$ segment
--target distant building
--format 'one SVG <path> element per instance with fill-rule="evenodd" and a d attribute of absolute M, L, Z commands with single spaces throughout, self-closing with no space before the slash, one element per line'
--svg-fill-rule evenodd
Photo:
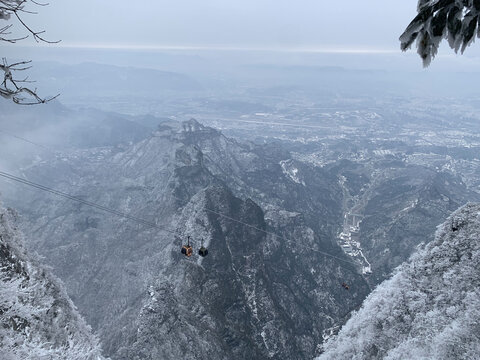
<path fill-rule="evenodd" d="M 342 246 L 343 250 L 347 253 L 351 253 L 353 250 L 352 246 L 349 244 L 343 244 Z"/>

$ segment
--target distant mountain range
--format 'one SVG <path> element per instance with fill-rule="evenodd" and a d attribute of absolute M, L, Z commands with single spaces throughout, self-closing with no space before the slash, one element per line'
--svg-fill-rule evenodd
<path fill-rule="evenodd" d="M 59 93 L 64 97 L 72 100 L 73 97 L 100 97 L 130 96 L 139 97 L 166 92 L 193 92 L 203 90 L 201 84 L 190 76 L 180 73 L 133 67 L 125 67 L 94 63 L 84 63 L 73 65 L 64 64 L 53 62 L 38 62 L 30 71 L 32 78 L 42 85 L 42 92 L 50 94 Z"/>

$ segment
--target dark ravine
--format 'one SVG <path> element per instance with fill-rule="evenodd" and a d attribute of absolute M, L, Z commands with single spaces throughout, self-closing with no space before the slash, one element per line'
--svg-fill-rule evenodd
<path fill-rule="evenodd" d="M 437 172 L 418 166 L 411 166 L 388 171 L 388 177 L 377 186 L 372 187 L 373 193 L 365 208 L 364 218 L 361 225 L 360 239 L 367 257 L 373 260 L 373 274 L 369 280 L 374 284 L 379 283 L 390 276 L 391 271 L 407 259 L 415 250 L 416 246 L 422 243 L 427 243 L 433 240 L 436 227 L 441 223 L 454 211 L 469 201 L 480 201 L 479 194 L 468 190 L 459 177 L 443 172 Z"/>

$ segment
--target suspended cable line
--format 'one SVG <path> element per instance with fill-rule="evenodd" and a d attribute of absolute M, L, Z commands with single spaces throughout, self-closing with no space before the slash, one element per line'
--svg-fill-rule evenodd
<path fill-rule="evenodd" d="M 0 130 L 0 133 L 10 136 L 17 139 L 39 147 L 54 153 L 56 153 L 56 151 L 49 147 L 35 142 L 30 140 L 14 134 L 3 130 Z"/>
<path fill-rule="evenodd" d="M 209 212 L 229 220 L 240 224 L 253 229 L 275 237 L 284 240 L 288 242 L 292 242 L 292 240 L 285 237 L 269 231 L 260 228 L 244 222 L 221 213 L 203 206 L 203 209 Z M 295 243 L 295 247 L 296 246 L 302 247 L 311 251 L 322 254 L 329 257 L 336 259 L 343 262 L 357 266 L 360 264 L 347 260 L 343 259 L 335 255 L 319 250 L 314 249 L 310 247 L 305 246 L 301 244 Z M 185 201 L 171 194 L 170 195 L 174 198 L 178 200 Z"/>
<path fill-rule="evenodd" d="M 115 210 L 102 205 L 97 204 L 54 189 L 48 187 L 13 175 L 2 171 L 0 171 L 0 176 L 13 181 L 18 182 L 43 191 L 83 204 L 99 210 L 107 212 L 120 217 L 125 218 L 150 227 L 159 229 L 170 233 L 177 234 L 177 232 L 169 229 L 165 226 L 161 226 L 149 221 Z"/>
<path fill-rule="evenodd" d="M 161 226 L 149 221 L 109 208 L 105 206 L 82 199 L 74 196 L 51 188 L 13 175 L 2 171 L 0 171 L 0 176 L 13 181 L 41 190 L 64 198 L 73 201 L 110 213 L 117 216 L 131 220 L 144 225 L 178 235 L 177 231 L 169 229 L 165 226 Z M 205 210 L 212 213 L 229 220 L 235 222 L 280 239 L 291 242 L 292 240 L 269 231 L 257 227 L 208 208 L 204 207 Z M 319 253 L 342 262 L 352 264 L 350 265 L 358 266 L 358 264 L 354 262 L 346 260 L 332 254 L 301 245 L 302 244 L 294 244 L 297 246 L 302 247 L 314 252 Z M 172 195 L 176 199 L 183 200 L 176 197 Z"/>
<path fill-rule="evenodd" d="M 178 235 L 178 231 L 171 230 L 164 226 L 160 226 L 156 224 L 106 207 L 92 202 L 87 201 L 71 195 L 27 180 L 4 172 L 0 171 L 0 176 L 36 188 L 83 204 L 136 222 L 144 225 L 166 231 L 167 232 Z M 292 242 L 292 240 L 280 235 L 257 227 L 234 218 L 204 206 L 204 210 L 234 222 L 241 224 L 245 226 L 264 233 L 286 241 Z M 344 263 L 347 263 L 355 266 L 359 266 L 359 264 L 355 262 L 343 259 L 335 255 L 300 244 L 294 244 L 297 246 L 335 259 Z M 41 145 L 15 135 L 4 132 L 16 138 L 52 151 L 54 151 Z M 170 194 L 170 196 L 181 201 L 185 200 Z M 211 159 L 210 159 L 217 167 L 222 168 Z"/>

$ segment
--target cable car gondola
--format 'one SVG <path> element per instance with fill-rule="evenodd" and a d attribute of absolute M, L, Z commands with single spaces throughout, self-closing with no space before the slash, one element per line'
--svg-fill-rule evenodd
<path fill-rule="evenodd" d="M 190 244 L 190 236 L 188 236 L 187 241 L 187 245 L 183 245 L 181 249 L 181 253 L 186 256 L 189 257 L 191 257 L 193 253 L 193 249 L 191 245 Z"/>
<path fill-rule="evenodd" d="M 208 249 L 203 246 L 203 241 L 204 243 L 203 237 L 201 240 L 201 247 L 198 252 L 199 255 L 203 257 L 207 256 L 208 254 Z"/>

